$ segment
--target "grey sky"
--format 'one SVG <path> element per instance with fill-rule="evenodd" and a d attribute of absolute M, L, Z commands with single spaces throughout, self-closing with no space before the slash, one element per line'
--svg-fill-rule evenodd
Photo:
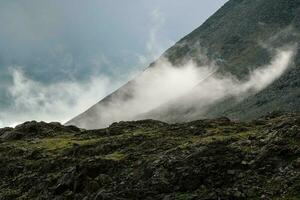
<path fill-rule="evenodd" d="M 67 81 L 85 82 L 92 76 L 104 76 L 119 82 L 126 81 L 131 74 L 144 68 L 152 61 L 171 45 L 203 23 L 213 13 L 227 1 L 225 0 L 186 0 L 182 1 L 172 0 L 91 0 L 87 1 L 79 0 L 0 0 L 0 7 L 0 92 L 0 123 L 8 124 L 7 120 L 1 118 L 8 113 L 13 114 L 17 108 L 13 100 L 14 96 L 7 90 L 13 84 L 12 72 L 16 67 L 29 79 L 41 84 L 46 87 L 52 84 Z M 115 88 L 111 87 L 104 94 Z M 37 116 L 36 120 L 44 120 Z"/>

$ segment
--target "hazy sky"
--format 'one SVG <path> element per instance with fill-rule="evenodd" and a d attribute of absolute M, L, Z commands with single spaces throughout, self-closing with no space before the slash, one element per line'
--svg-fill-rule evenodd
<path fill-rule="evenodd" d="M 87 0 L 0 0 L 0 7 L 0 126 L 8 125 L 31 119 L 51 121 L 63 120 L 85 109 L 126 81 L 129 77 L 145 68 L 148 63 L 152 61 L 175 42 L 199 26 L 211 15 L 227 1 L 225 0 L 186 0 L 182 1 L 172 0 Z M 73 112 L 67 110 L 59 110 L 52 114 L 47 115 L 48 109 L 42 114 L 31 115 L 45 105 L 56 106 L 57 101 L 61 101 L 67 99 L 61 106 L 67 103 Z M 74 93 L 63 96 L 58 90 L 68 91 L 69 86 L 77 87 Z M 86 91 L 90 92 L 88 101 L 78 103 L 77 99 L 84 95 Z M 99 92 L 90 86 L 102 88 Z M 62 87 L 54 89 L 58 84 Z M 65 116 L 56 120 L 57 116 Z M 24 100 L 33 99 L 25 103 Z"/>

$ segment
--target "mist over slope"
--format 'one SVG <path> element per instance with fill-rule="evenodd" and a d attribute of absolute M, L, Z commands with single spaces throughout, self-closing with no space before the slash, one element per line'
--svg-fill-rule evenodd
<path fill-rule="evenodd" d="M 206 116 L 210 113 L 212 109 L 227 100 L 231 102 L 242 102 L 250 96 L 254 95 L 262 91 L 288 71 L 295 54 L 295 48 L 290 47 L 285 50 L 278 50 L 276 54 L 269 64 L 264 66 L 259 67 L 253 71 L 243 80 L 239 80 L 233 75 L 228 75 L 215 74 L 211 76 L 184 95 L 177 99 L 170 101 L 147 113 L 140 115 L 139 118 L 152 118 L 172 122 L 177 122 L 188 121 Z"/>
<path fill-rule="evenodd" d="M 241 0 L 232 0 L 227 3 L 201 26 L 181 40 L 163 54 L 161 58 L 152 64 L 144 73 L 98 103 L 82 114 L 67 123 L 86 128 L 97 128 L 106 126 L 115 121 L 148 118 L 159 119 L 165 121 L 185 121 L 205 117 L 213 117 L 224 115 L 234 118 L 246 120 L 259 116 L 276 109 L 288 111 L 300 111 L 299 71 L 300 59 L 297 44 L 300 40 L 299 34 L 300 30 L 300 1 L 288 0 L 255 0 L 251 1 Z"/>

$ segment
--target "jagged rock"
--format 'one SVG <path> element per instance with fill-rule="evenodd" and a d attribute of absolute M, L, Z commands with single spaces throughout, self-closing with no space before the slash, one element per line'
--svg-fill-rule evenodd
<path fill-rule="evenodd" d="M 5 133 L 13 130 L 13 128 L 9 127 L 4 128 L 0 129 L 0 138 L 1 136 L 1 135 L 5 134 Z"/>
<path fill-rule="evenodd" d="M 41 137 L 52 136 L 62 133 L 76 133 L 80 132 L 80 129 L 74 126 L 64 126 L 59 123 L 55 122 L 49 123 L 32 121 L 30 122 L 26 122 L 17 126 L 14 128 L 9 128 L 1 129 L 0 132 L 0 138 L 3 140 L 17 140 L 25 138 L 37 138 Z"/>

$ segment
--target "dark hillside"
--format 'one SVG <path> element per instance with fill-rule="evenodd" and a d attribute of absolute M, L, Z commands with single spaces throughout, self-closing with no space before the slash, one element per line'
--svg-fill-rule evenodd
<path fill-rule="evenodd" d="M 193 59 L 199 63 L 203 61 L 199 57 L 199 49 L 206 49 L 211 60 L 217 60 L 220 67 L 220 73 L 229 72 L 243 80 L 252 69 L 270 62 L 272 49 L 288 45 L 297 45 L 300 41 L 300 0 L 252 0 L 254 1 L 231 0 L 201 26 L 190 34 L 185 37 L 174 46 L 168 50 L 165 54 L 173 63 L 179 65 L 186 60 Z M 298 50 L 295 61 L 290 67 L 287 73 L 267 88 L 259 93 L 248 97 L 242 101 L 237 101 L 233 98 L 223 100 L 204 112 L 200 113 L 190 113 L 193 107 L 185 106 L 184 110 L 179 102 L 185 102 L 182 97 L 177 103 L 173 101 L 171 105 L 165 105 L 166 109 L 159 108 L 150 112 L 144 116 L 167 121 L 183 121 L 197 119 L 201 117 L 208 117 L 227 116 L 231 118 L 245 120 L 254 119 L 271 111 L 278 110 L 282 110 L 291 112 L 300 111 L 300 51 Z"/>
<path fill-rule="evenodd" d="M 295 114 L 273 113 L 249 123 L 231 121 L 226 117 L 210 120 L 200 120 L 187 123 L 175 124 L 169 124 L 152 120 L 114 123 L 109 128 L 97 130 L 81 130 L 74 127 L 65 127 L 55 123 L 48 124 L 44 123 L 30 122 L 21 125 L 14 129 L 0 129 L 0 200 L 29 199 L 124 200 L 153 199 L 157 200 L 242 199 L 274 199 L 295 200 L 300 198 L 300 116 Z M 8 136 L 15 136 L 16 132 L 20 134 L 17 138 Z"/>

